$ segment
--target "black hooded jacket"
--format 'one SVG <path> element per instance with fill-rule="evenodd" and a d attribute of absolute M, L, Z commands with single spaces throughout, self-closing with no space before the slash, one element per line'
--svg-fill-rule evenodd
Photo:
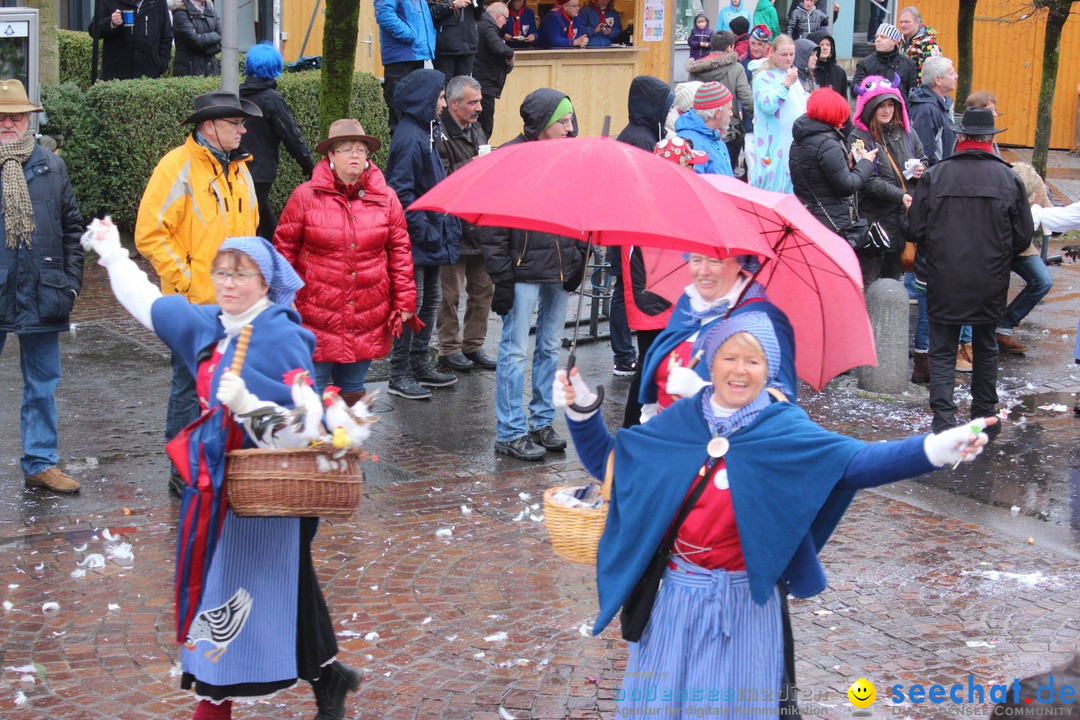
<path fill-rule="evenodd" d="M 840 130 L 804 115 L 796 119 L 793 126 L 793 141 L 790 152 L 789 165 L 794 192 L 804 206 L 829 229 L 841 230 L 852 225 L 849 210 L 852 206 L 852 197 L 872 175 L 874 169 L 872 163 L 864 157 L 849 170 L 846 150 Z"/>
<path fill-rule="evenodd" d="M 276 79 L 249 77 L 239 87 L 239 97 L 254 102 L 262 111 L 262 118 L 251 117 L 246 120 L 245 127 L 247 131 L 241 140 L 241 148 L 251 154 L 252 159 L 247 166 L 256 184 L 269 184 L 275 181 L 279 165 L 279 145 L 284 144 L 287 151 L 298 163 L 306 177 L 310 177 L 315 164 L 305 139 L 295 122 L 290 109 L 283 97 L 276 89 Z"/>
<path fill-rule="evenodd" d="M 827 31 L 821 30 L 810 35 L 809 39 L 819 46 L 823 40 L 828 39 L 832 46 L 832 51 L 827 58 L 822 58 L 819 53 L 817 65 L 813 72 L 817 87 L 830 87 L 845 98 L 848 94 L 848 77 L 845 71 L 836 62 L 836 41 Z"/>
<path fill-rule="evenodd" d="M 891 81 L 898 74 L 900 78 L 899 90 L 906 99 L 910 91 L 918 86 L 918 69 L 914 61 L 895 49 L 887 53 L 876 52 L 858 61 L 852 81 L 852 97 L 855 98 L 854 90 L 868 75 L 879 75 Z"/>
<path fill-rule="evenodd" d="M 572 238 L 548 233 L 505 228 L 494 228 L 491 232 L 485 233 L 482 239 L 486 267 L 493 283 L 519 282 L 545 284 L 559 283 L 570 292 L 581 283 L 586 244 Z M 527 95 L 519 108 L 524 123 L 522 133 L 501 147 L 527 142 L 537 141 L 561 101 L 569 96 L 554 89 L 540 88 Z M 559 208 L 553 205 L 552 212 L 557 213 Z M 559 142 L 558 138 L 542 142 Z"/>
<path fill-rule="evenodd" d="M 668 85 L 658 78 L 646 74 L 633 78 L 628 95 L 628 112 L 629 122 L 615 139 L 651 152 L 662 137 L 666 117 L 676 97 Z"/>

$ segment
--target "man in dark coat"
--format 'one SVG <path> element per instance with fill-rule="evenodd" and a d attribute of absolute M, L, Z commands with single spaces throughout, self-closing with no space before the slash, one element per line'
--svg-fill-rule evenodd
<path fill-rule="evenodd" d="M 478 33 L 477 22 L 484 12 L 483 4 L 478 0 L 428 0 L 433 22 L 437 32 L 435 55 L 432 66 L 448 79 L 463 75 L 471 75 L 478 46 Z"/>
<path fill-rule="evenodd" d="M 876 51 L 858 61 L 852 82 L 852 95 L 854 99 L 854 88 L 860 86 L 864 78 L 870 75 L 878 75 L 892 81 L 895 74 L 900 77 L 899 91 L 906 98 L 911 90 L 918 86 L 916 63 L 898 50 L 903 36 L 896 27 L 888 23 L 882 23 L 878 28 L 874 43 Z"/>
<path fill-rule="evenodd" d="M 63 160 L 37 144 L 29 129 L 31 112 L 42 112 L 42 108 L 30 102 L 19 80 L 0 80 L 0 159 L 4 160 L 0 182 L 4 211 L 0 229 L 0 334 L 0 353 L 10 332 L 18 335 L 23 384 L 21 411 L 21 432 L 23 455 L 19 461 L 27 487 L 45 487 L 57 492 L 75 493 L 81 485 L 59 469 L 56 394 L 61 374 L 60 332 L 69 329 L 69 315 L 82 285 L 83 251 L 79 241 L 84 225 Z"/>
<path fill-rule="evenodd" d="M 926 286 L 929 322 L 930 407 L 933 413 L 932 429 L 935 433 L 958 424 L 953 396 L 957 347 L 961 325 L 972 325 L 973 356 L 971 418 L 987 417 L 996 414 L 998 347 L 995 338 L 996 326 L 1005 313 L 1011 263 L 1031 242 L 1033 223 L 1024 186 L 1018 175 L 993 152 L 994 118 L 991 109 L 981 108 L 966 110 L 961 125 L 953 126 L 959 140 L 953 155 L 927 170 L 916 189 L 908 217 L 909 239 L 917 243 L 916 281 Z M 987 433 L 996 433 L 997 425 L 987 428 Z"/>
<path fill-rule="evenodd" d="M 98 15 L 88 28 L 91 37 L 102 39 L 102 64 L 99 78 L 103 80 L 128 79 L 144 76 L 154 78 L 162 76 L 168 67 L 173 39 L 171 17 L 166 0 L 144 0 L 138 4 L 133 0 L 101 0 L 98 4 Z M 128 12 L 133 16 L 133 24 L 128 26 L 123 23 Z"/>
<path fill-rule="evenodd" d="M 478 368 L 494 370 L 497 363 L 483 352 L 491 306 L 493 285 L 485 267 L 481 244 L 483 229 L 461 220 L 462 233 L 459 262 L 442 266 L 440 272 L 442 296 L 437 315 L 437 333 L 441 366 L 454 370 L 463 371 Z M 488 152 L 487 138 L 478 124 L 481 107 L 481 86 L 473 77 L 458 76 L 451 79 L 446 88 L 447 107 L 441 114 L 442 132 L 435 145 L 448 175 L 480 155 L 482 145 Z M 464 288 L 466 297 L 463 333 L 458 318 L 459 300 Z"/>
<path fill-rule="evenodd" d="M 908 112 L 911 125 L 918 135 L 928 159 L 928 165 L 932 166 L 952 155 L 956 137 L 952 130 L 952 111 L 954 103 L 950 94 L 956 90 L 958 75 L 951 60 L 941 56 L 935 56 L 926 59 L 923 65 L 922 84 L 911 92 L 908 103 Z"/>
<path fill-rule="evenodd" d="M 565 449 L 566 441 L 557 435 L 552 426 L 556 414 L 552 401 L 552 387 L 558 360 L 569 295 L 581 282 L 585 259 L 585 243 L 568 237 L 541 232 L 499 228 L 484 234 L 483 250 L 488 272 L 495 285 L 492 308 L 503 320 L 503 330 L 496 370 L 496 452 L 525 460 L 541 460 L 547 450 L 560 451 Z M 522 133 L 502 147 L 527 142 L 554 140 L 572 136 L 575 132 L 573 106 L 565 93 L 542 87 L 527 95 L 521 105 L 520 111 L 524 124 Z M 532 367 L 532 388 L 528 419 L 523 408 L 526 358 L 534 310 L 536 314 L 536 341 Z"/>
<path fill-rule="evenodd" d="M 495 103 L 500 96 L 508 74 L 513 69 L 514 51 L 503 39 L 502 30 L 509 17 L 509 10 L 507 4 L 500 2 L 494 2 L 488 6 L 485 12 L 477 22 L 478 28 L 478 48 L 472 75 L 481 84 L 482 108 L 478 122 L 485 136 L 490 139 L 493 130 Z"/>
<path fill-rule="evenodd" d="M 283 57 L 270 43 L 258 43 L 248 50 L 245 64 L 246 78 L 239 88 L 239 96 L 252 102 L 262 110 L 262 118 L 248 118 L 246 122 L 247 133 L 242 137 L 240 148 L 253 156 L 248 166 L 255 186 L 259 212 L 258 235 L 272 241 L 278 218 L 275 209 L 271 206 L 269 196 L 279 168 L 279 146 L 283 144 L 288 152 L 299 165 L 305 177 L 310 178 L 315 164 L 305 139 L 295 122 L 290 109 L 283 96 L 277 90 L 276 78 L 281 75 L 283 68 Z"/>
<path fill-rule="evenodd" d="M 404 325 L 401 335 L 393 343 L 388 393 L 408 399 L 431 398 L 429 387 L 445 387 L 457 383 L 457 377 L 433 368 L 428 359 L 428 346 L 434 328 L 440 297 L 440 267 L 458 262 L 461 231 L 459 220 L 446 213 L 406 210 L 406 218 L 412 249 L 417 298 L 417 315 L 425 326 L 418 332 Z M 401 119 L 392 137 L 385 176 L 388 184 L 397 194 L 403 208 L 407 208 L 419 197 L 445 178 L 446 173 L 435 147 L 435 139 L 441 131 L 437 120 L 446 106 L 443 74 L 436 70 L 418 69 L 402 78 L 395 88 L 394 103 Z"/>

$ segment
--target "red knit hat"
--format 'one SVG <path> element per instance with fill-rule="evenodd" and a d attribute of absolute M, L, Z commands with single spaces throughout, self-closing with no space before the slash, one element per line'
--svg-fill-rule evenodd
<path fill-rule="evenodd" d="M 707 110 L 721 107 L 728 103 L 732 102 L 733 97 L 729 90 L 721 83 L 713 81 L 702 84 L 695 93 L 693 103 L 693 109 L 698 110 Z"/>
<path fill-rule="evenodd" d="M 666 138 L 657 143 L 653 151 L 655 155 L 679 164 L 684 167 L 708 162 L 708 156 L 705 152 L 694 150 L 691 144 L 683 138 L 677 136 L 672 138 Z"/>

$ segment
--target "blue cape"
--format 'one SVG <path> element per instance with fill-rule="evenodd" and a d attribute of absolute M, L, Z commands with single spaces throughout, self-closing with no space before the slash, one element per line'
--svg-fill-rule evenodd
<path fill-rule="evenodd" d="M 687 325 L 692 310 L 689 297 L 684 293 L 680 298 L 673 311 L 667 326 L 655 339 L 644 359 L 639 399 L 642 404 L 656 403 L 657 399 L 656 374 L 661 362 L 680 344 L 703 326 L 696 324 L 692 326 Z M 785 313 L 767 300 L 745 301 L 730 312 L 729 318 L 747 312 L 761 312 L 769 317 L 780 345 L 781 355 L 781 366 L 776 383 L 791 402 L 797 402 L 797 377 L 795 367 L 795 345 L 793 329 Z M 710 369 L 705 362 L 699 362 L 694 369 L 703 380 L 710 381 Z"/>
<path fill-rule="evenodd" d="M 852 458 L 865 446 L 863 442 L 827 431 L 814 423 L 801 409 L 790 403 L 774 403 L 761 412 L 756 421 L 732 434 L 726 460 L 734 511 L 754 601 L 763 605 L 780 579 L 793 596 L 808 597 L 825 588 L 825 575 L 816 557 L 852 500 L 855 490 L 836 488 Z M 600 609 L 592 634 L 599 634 L 618 612 L 659 546 L 707 456 L 706 445 L 711 436 L 701 411 L 700 396 L 679 401 L 643 425 L 618 431 L 615 443 L 614 485 L 606 525 L 598 547 L 597 576 Z"/>

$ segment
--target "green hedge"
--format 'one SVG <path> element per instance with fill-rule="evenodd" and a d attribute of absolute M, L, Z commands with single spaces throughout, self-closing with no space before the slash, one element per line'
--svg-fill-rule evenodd
<path fill-rule="evenodd" d="M 58 33 L 59 67 L 59 75 L 60 83 L 73 83 L 84 91 L 90 87 L 90 71 L 92 55 L 92 40 L 88 33 L 60 29 Z"/>
<path fill-rule="evenodd" d="M 62 153 L 67 163 L 80 209 L 87 218 L 110 214 L 121 227 L 133 229 L 141 196 L 155 165 L 167 151 L 182 144 L 191 127 L 179 125 L 191 112 L 193 96 L 219 88 L 219 79 L 186 77 L 98 82 L 84 93 L 73 83 L 43 88 L 43 104 L 50 118 L 44 131 L 65 136 Z M 317 144 L 319 71 L 286 74 L 279 79 L 279 90 L 292 108 L 294 117 L 312 149 Z M 381 167 L 384 163 L 389 137 L 386 111 L 378 79 L 360 72 L 355 77 L 351 110 L 369 133 L 383 139 L 383 149 L 373 159 Z M 282 148 L 279 174 L 271 197 L 279 211 L 295 187 L 305 180 L 297 163 Z"/>

